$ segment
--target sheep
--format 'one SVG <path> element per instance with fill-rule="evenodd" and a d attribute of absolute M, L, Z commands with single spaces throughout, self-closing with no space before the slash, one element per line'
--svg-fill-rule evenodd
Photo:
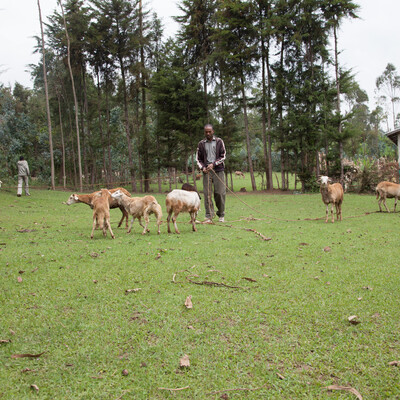
<path fill-rule="evenodd" d="M 158 228 L 158 234 L 160 234 L 160 228 L 162 216 L 162 211 L 161 207 L 157 201 L 153 196 L 149 195 L 142 197 L 130 197 L 125 195 L 122 191 L 118 190 L 110 195 L 118 202 L 118 204 L 125 209 L 128 214 L 132 215 L 132 221 L 127 233 L 131 233 L 132 226 L 135 218 L 138 218 L 140 224 L 144 229 L 142 235 L 146 234 L 148 231 L 149 215 L 154 213 L 156 215 Z M 145 226 L 141 222 L 141 217 L 144 217 L 145 221 Z"/>
<path fill-rule="evenodd" d="M 377 185 L 376 190 L 376 198 L 379 199 L 378 202 L 380 212 L 382 212 L 381 203 L 383 200 L 383 204 L 388 212 L 390 212 L 386 204 L 386 198 L 395 198 L 394 208 L 393 212 L 397 211 L 396 210 L 397 201 L 400 196 L 400 185 L 398 184 L 386 181 L 382 181 Z"/>
<path fill-rule="evenodd" d="M 102 228 L 104 237 L 108 236 L 107 235 L 107 227 L 113 240 L 115 237 L 111 229 L 110 216 L 110 204 L 110 192 L 106 189 L 101 189 L 100 194 L 94 196 L 92 201 L 93 211 L 93 225 L 91 235 L 91 239 L 93 239 L 96 226 L 98 225 L 101 230 Z"/>
<path fill-rule="evenodd" d="M 94 196 L 102 194 L 99 190 L 90 194 L 71 194 L 66 203 L 64 204 L 70 205 L 76 203 L 84 203 L 88 205 L 93 209 L 92 201 Z M 123 215 L 118 225 L 119 228 L 125 218 L 126 220 L 126 228 L 128 228 L 128 222 L 129 214 L 125 211 L 124 207 L 120 206 L 117 201 L 110 197 L 110 209 L 116 208 L 120 208 Z M 115 192 L 115 191 L 119 190 L 128 196 L 130 196 L 130 194 L 126 189 L 118 187 L 120 188 L 109 189 L 110 194 Z"/>
<path fill-rule="evenodd" d="M 333 181 L 329 177 L 325 176 L 320 176 L 318 182 L 320 185 L 320 192 L 322 196 L 322 200 L 326 206 L 326 218 L 325 222 L 328 223 L 329 203 L 332 203 L 331 209 L 332 223 L 334 223 L 334 219 L 333 208 L 335 205 L 336 209 L 336 214 L 337 220 L 342 220 L 342 214 L 341 207 L 343 200 L 343 186 L 339 183 L 329 184 Z"/>
<path fill-rule="evenodd" d="M 243 172 L 239 171 L 235 171 L 235 176 L 239 177 L 243 177 L 241 178 L 245 179 L 245 176 Z"/>
<path fill-rule="evenodd" d="M 175 189 L 167 195 L 166 200 L 166 206 L 168 215 L 167 219 L 168 227 L 168 233 L 171 233 L 170 226 L 170 222 L 172 213 L 174 213 L 172 220 L 177 234 L 180 234 L 176 222 L 176 220 L 180 212 L 189 212 L 191 219 L 192 227 L 193 231 L 197 231 L 195 224 L 196 217 L 198 212 L 200 208 L 200 197 L 198 193 L 184 190 Z"/>

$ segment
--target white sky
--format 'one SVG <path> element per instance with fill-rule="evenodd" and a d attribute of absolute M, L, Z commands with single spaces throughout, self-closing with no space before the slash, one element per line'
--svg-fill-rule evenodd
<path fill-rule="evenodd" d="M 361 6 L 359 13 L 360 19 L 344 22 L 339 35 L 340 63 L 347 68 L 352 69 L 361 88 L 367 92 L 370 99 L 370 107 L 374 107 L 374 92 L 376 78 L 382 73 L 389 62 L 394 64 L 400 75 L 400 60 L 398 22 L 400 11 L 400 0 L 352 0 Z M 0 43 L 0 82 L 7 86 L 13 86 L 16 81 L 27 87 L 32 87 L 27 65 L 38 62 L 40 56 L 32 54 L 36 43 L 33 37 L 40 35 L 40 29 L 37 4 L 37 0 L 0 0 L 0 35 L 2 39 Z M 178 15 L 177 0 L 146 0 L 147 8 L 154 10 L 163 21 L 167 35 L 172 35 L 177 26 L 170 16 Z M 47 16 L 52 14 L 53 10 L 58 7 L 57 0 L 40 0 L 43 21 L 47 21 Z"/>

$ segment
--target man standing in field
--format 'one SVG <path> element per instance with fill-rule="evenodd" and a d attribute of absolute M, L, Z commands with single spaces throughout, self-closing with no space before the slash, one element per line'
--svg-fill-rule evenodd
<path fill-rule="evenodd" d="M 18 171 L 18 182 L 17 197 L 21 197 L 22 193 L 22 189 L 23 183 L 24 181 L 25 187 L 25 194 L 30 197 L 29 189 L 28 178 L 30 174 L 29 167 L 27 161 L 25 161 L 23 156 L 22 155 L 17 163 Z"/>
<path fill-rule="evenodd" d="M 204 126 L 204 132 L 205 138 L 199 142 L 196 154 L 196 159 L 198 167 L 203 173 L 203 187 L 205 202 L 205 219 L 204 223 L 212 223 L 212 219 L 214 216 L 214 212 L 213 203 L 211 198 L 211 194 L 214 193 L 214 199 L 217 209 L 217 214 L 219 218 L 219 222 L 224 222 L 226 189 L 224 171 L 224 163 L 226 156 L 226 152 L 224 143 L 222 139 L 215 136 L 212 124 L 208 124 Z"/>

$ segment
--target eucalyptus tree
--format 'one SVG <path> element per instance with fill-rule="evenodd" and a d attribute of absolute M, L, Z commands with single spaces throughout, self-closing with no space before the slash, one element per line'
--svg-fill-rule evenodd
<path fill-rule="evenodd" d="M 398 116 L 396 114 L 396 104 L 400 102 L 400 76 L 397 72 L 396 68 L 392 63 L 388 63 L 383 73 L 376 80 L 376 89 L 379 96 L 378 98 L 381 103 L 387 103 L 388 101 L 391 106 L 392 120 L 393 124 L 391 128 L 396 129 L 396 121 Z"/>
<path fill-rule="evenodd" d="M 124 120 L 124 125 L 126 137 L 128 154 L 128 165 L 132 188 L 133 193 L 137 190 L 136 183 L 136 176 L 134 164 L 134 158 L 132 142 L 132 123 L 130 115 L 129 74 L 129 66 L 131 61 L 132 53 L 137 51 L 138 45 L 137 38 L 138 18 L 137 1 L 132 2 L 127 0 L 91 0 L 101 14 L 108 19 L 109 25 L 108 34 L 111 38 L 109 50 L 111 54 L 117 61 L 121 76 L 121 88 L 123 100 Z"/>
<path fill-rule="evenodd" d="M 201 132 L 204 125 L 204 98 L 199 80 L 187 63 L 181 48 L 170 40 L 165 45 L 166 58 L 152 78 L 151 83 L 151 93 L 154 104 L 157 110 L 157 132 L 159 136 L 160 148 L 160 156 L 167 168 L 185 168 L 188 180 L 188 173 L 187 166 L 189 158 L 194 151 L 198 141 L 202 136 Z"/>
<path fill-rule="evenodd" d="M 343 177 L 344 173 L 343 166 L 343 160 L 344 156 L 343 149 L 343 139 L 340 137 L 342 133 L 341 101 L 341 95 L 342 91 L 340 85 L 340 75 L 341 73 L 339 65 L 338 35 L 338 31 L 341 23 L 345 18 L 358 18 L 357 13 L 359 6 L 351 0 L 337 0 L 333 1 L 329 0 L 325 0 L 321 2 L 321 8 L 327 21 L 327 25 L 333 30 L 334 50 L 334 59 L 335 75 L 337 95 L 336 104 L 336 110 L 338 117 L 338 125 L 337 127 L 339 140 L 340 175 L 340 179 L 343 184 Z"/>
<path fill-rule="evenodd" d="M 54 156 L 53 147 L 52 130 L 49 100 L 48 86 L 47 79 L 47 75 L 45 59 L 45 43 L 43 26 L 41 9 L 39 0 L 37 1 L 39 16 L 41 35 L 42 48 L 43 66 L 43 73 L 45 90 L 46 102 L 47 120 L 48 124 L 49 146 L 51 166 L 51 186 L 54 191 L 55 189 L 55 177 Z"/>
<path fill-rule="evenodd" d="M 180 23 L 180 29 L 178 32 L 178 39 L 184 48 L 188 62 L 196 71 L 199 71 L 203 81 L 203 86 L 205 110 L 205 119 L 210 123 L 210 115 L 208 95 L 208 85 L 210 77 L 214 70 L 214 66 L 210 60 L 210 56 L 213 51 L 213 42 L 212 38 L 215 25 L 216 0 L 183 0 L 178 5 L 182 15 L 175 17 L 175 20 Z"/>
<path fill-rule="evenodd" d="M 314 170 L 318 160 L 316 156 L 321 145 L 320 129 L 321 115 L 321 108 L 324 100 L 323 93 L 325 78 L 324 62 L 328 57 L 328 39 L 324 16 L 320 8 L 320 0 L 303 0 L 297 2 L 294 7 L 293 23 L 294 27 L 293 36 L 287 53 L 285 62 L 289 67 L 290 71 L 289 75 L 290 79 L 288 90 L 290 103 L 288 114 L 289 126 L 295 153 L 299 159 L 299 165 L 296 165 L 302 185 L 302 189 L 306 190 L 312 185 Z"/>
<path fill-rule="evenodd" d="M 289 92 L 291 75 L 286 63 L 286 57 L 292 44 L 292 37 L 294 37 L 295 26 L 294 24 L 296 0 L 277 0 L 274 9 L 272 20 L 274 32 L 274 38 L 276 45 L 276 56 L 271 67 L 274 74 L 272 84 L 274 91 L 274 102 L 273 107 L 277 123 L 276 132 L 276 146 L 280 153 L 280 165 L 282 188 L 284 190 L 288 188 L 288 182 L 286 178 L 286 172 L 288 172 L 289 153 L 288 151 L 290 142 L 288 135 L 287 122 L 285 118 L 289 105 Z"/>
<path fill-rule="evenodd" d="M 272 74 L 270 65 L 271 61 L 271 45 L 273 34 L 273 26 L 272 22 L 273 10 L 273 0 L 255 0 L 255 7 L 256 19 L 259 30 L 259 41 L 261 61 L 261 89 L 262 95 L 261 99 L 262 131 L 263 154 L 266 176 L 266 186 L 268 190 L 273 188 L 272 171 L 272 140 L 271 136 L 272 122 L 272 114 L 271 103 L 272 91 L 271 87 L 272 81 Z"/>
<path fill-rule="evenodd" d="M 254 174 L 253 164 L 251 154 L 251 143 L 248 119 L 248 99 L 247 90 L 250 79 L 254 77 L 258 68 L 257 37 L 257 27 L 254 20 L 254 5 L 251 1 L 228 0 L 222 0 L 218 3 L 217 18 L 218 29 L 217 27 L 216 37 L 219 37 L 219 46 L 218 51 L 224 56 L 227 69 L 227 74 L 236 85 L 241 96 L 241 102 L 243 113 L 244 128 L 248 163 L 252 186 L 253 191 L 257 190 Z"/>

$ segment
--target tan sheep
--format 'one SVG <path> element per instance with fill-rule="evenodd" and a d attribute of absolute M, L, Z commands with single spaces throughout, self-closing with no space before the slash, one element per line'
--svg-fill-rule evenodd
<path fill-rule="evenodd" d="M 376 198 L 379 199 L 378 202 L 380 212 L 382 212 L 381 203 L 382 201 L 388 213 L 389 212 L 390 212 L 386 204 L 386 198 L 395 198 L 394 208 L 393 212 L 395 212 L 398 199 L 400 196 L 400 185 L 398 184 L 386 181 L 382 181 L 377 185 L 376 190 Z"/>
<path fill-rule="evenodd" d="M 158 233 L 160 235 L 160 228 L 162 216 L 162 211 L 161 207 L 157 201 L 153 196 L 149 195 L 142 197 L 130 197 L 126 195 L 121 191 L 117 191 L 111 194 L 111 195 L 118 203 L 121 206 L 126 210 L 126 212 L 132 216 L 132 221 L 127 233 L 131 233 L 132 226 L 135 218 L 139 219 L 139 223 L 144 229 L 142 235 L 146 234 L 148 231 L 149 215 L 155 214 L 157 219 Z M 144 217 L 145 223 L 144 227 L 141 221 L 141 217 Z"/>
<path fill-rule="evenodd" d="M 317 180 L 320 185 L 320 192 L 322 196 L 322 200 L 326 206 L 326 218 L 325 222 L 328 223 L 329 206 L 330 202 L 332 204 L 331 209 L 332 223 L 334 223 L 334 216 L 333 211 L 334 205 L 336 208 L 336 214 L 337 220 L 342 220 L 342 213 L 341 208 L 343 200 L 343 186 L 339 183 L 335 183 L 331 184 L 332 180 L 327 176 L 322 176 Z"/>
<path fill-rule="evenodd" d="M 100 194 L 94 196 L 92 201 L 93 211 L 93 225 L 91 235 L 91 239 L 93 239 L 95 230 L 97 225 L 103 230 L 104 237 L 108 236 L 107 235 L 107 227 L 113 240 L 115 237 L 111 229 L 110 216 L 110 208 L 109 204 L 110 200 L 109 197 L 111 196 L 110 192 L 106 189 L 101 189 Z"/>
<path fill-rule="evenodd" d="M 71 194 L 66 203 L 64 204 L 70 205 L 76 203 L 83 203 L 89 205 L 92 209 L 93 207 L 92 203 L 94 196 L 102 194 L 99 190 L 90 194 Z M 118 202 L 114 199 L 110 197 L 110 209 L 116 208 L 120 208 L 123 215 L 118 225 L 119 228 L 125 218 L 126 220 L 126 228 L 128 228 L 128 221 L 129 215 L 122 206 L 119 206 Z M 130 193 L 126 189 L 122 188 L 115 188 L 113 189 L 109 189 L 109 193 L 113 193 L 118 190 L 122 191 L 126 195 L 130 197 Z"/>

